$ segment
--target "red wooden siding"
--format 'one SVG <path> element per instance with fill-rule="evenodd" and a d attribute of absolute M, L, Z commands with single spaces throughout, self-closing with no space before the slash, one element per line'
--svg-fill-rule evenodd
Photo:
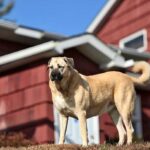
<path fill-rule="evenodd" d="M 23 131 L 24 129 L 28 134 L 27 130 L 34 126 L 34 131 L 32 135 L 29 137 L 36 141 L 41 143 L 44 142 L 53 142 L 54 140 L 54 134 L 53 129 L 54 131 L 53 122 L 53 106 L 52 104 L 50 91 L 48 85 L 47 65 L 46 64 L 42 64 L 33 67 L 5 75 L 0 77 L 0 87 L 2 87 L 0 91 L 0 130 L 14 130 L 19 130 Z"/>
<path fill-rule="evenodd" d="M 41 143 L 50 142 L 54 142 L 54 128 L 53 121 L 54 123 L 53 109 L 53 105 L 51 99 L 51 94 L 48 85 L 48 77 L 47 64 L 48 60 L 45 59 L 22 67 L 19 69 L 14 70 L 16 71 L 11 71 L 0 76 L 0 87 L 4 87 L 0 91 L 0 130 L 11 131 L 21 131 L 25 133 L 27 137 L 31 138 L 35 141 Z M 94 74 L 99 72 L 99 67 L 87 58 L 81 54 L 75 49 L 71 49 L 67 51 L 66 50 L 64 55 L 68 57 L 73 57 L 75 61 L 75 67 L 80 72 L 84 74 Z"/>
<path fill-rule="evenodd" d="M 100 143 L 104 143 L 105 141 L 110 142 L 114 141 L 118 136 L 117 136 L 118 134 L 115 126 L 113 125 L 112 120 L 106 112 L 105 115 L 104 113 L 101 117 L 100 115 L 100 123 L 99 121 L 100 125 Z"/>
<path fill-rule="evenodd" d="M 102 29 L 98 32 L 97 33 L 98 37 L 100 38 L 107 43 L 118 44 L 120 39 L 124 38 L 126 36 L 144 28 L 147 30 L 148 34 L 148 41 L 150 37 L 150 22 L 149 18 L 150 14 L 150 1 L 146 0 L 134 0 L 136 1 L 124 0 L 126 1 L 122 1 L 122 2 L 118 8 L 116 9 Z M 148 49 L 150 49 L 150 42 L 148 42 Z"/>
<path fill-rule="evenodd" d="M 102 40 L 107 43 L 111 44 L 115 44 L 118 45 L 120 40 L 121 39 L 133 33 L 142 29 L 146 29 L 147 30 L 148 40 L 148 49 L 150 52 L 150 8 L 150 1 L 146 0 L 137 0 L 133 1 L 129 0 L 125 0 L 121 2 L 121 3 L 112 14 L 108 19 L 102 28 L 97 31 L 97 36 Z M 144 136 L 143 134 L 145 140 L 150 140 L 150 133 L 146 132 L 150 129 L 150 93 L 148 92 L 143 92 L 141 96 L 142 96 L 142 106 L 143 132 Z M 116 129 L 112 127 L 114 125 L 113 124 L 109 116 L 105 114 L 101 118 L 101 137 L 102 141 L 106 141 L 108 136 L 110 138 L 116 134 L 113 133 L 117 134 Z M 138 93 L 140 92 L 139 90 Z"/>
<path fill-rule="evenodd" d="M 143 133 L 144 138 L 146 141 L 150 141 L 150 133 L 146 131 L 149 131 L 150 129 L 150 93 L 145 91 L 140 91 L 140 93 L 142 101 L 142 119 L 143 125 L 142 123 L 143 129 L 143 131 L 144 135 Z"/>
<path fill-rule="evenodd" d="M 86 75 L 90 75 L 95 74 L 100 72 L 99 66 L 98 65 L 94 63 L 86 57 L 80 53 L 74 48 L 73 48 L 71 49 L 70 49 L 66 51 L 65 51 L 64 55 L 68 57 L 72 57 L 74 60 L 75 64 L 75 68 L 81 73 Z"/>

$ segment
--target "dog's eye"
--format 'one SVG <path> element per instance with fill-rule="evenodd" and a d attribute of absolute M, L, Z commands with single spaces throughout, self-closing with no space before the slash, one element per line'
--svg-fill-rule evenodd
<path fill-rule="evenodd" d="M 58 65 L 59 70 L 60 69 L 63 69 L 64 67 L 65 66 Z"/>
<path fill-rule="evenodd" d="M 53 69 L 53 66 L 48 67 L 51 69 Z"/>

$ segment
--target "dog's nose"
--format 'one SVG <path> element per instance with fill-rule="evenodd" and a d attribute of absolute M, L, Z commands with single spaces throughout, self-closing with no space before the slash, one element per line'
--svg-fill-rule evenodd
<path fill-rule="evenodd" d="M 57 73 L 56 71 L 52 71 L 51 76 L 51 77 L 56 78 L 54 77 L 58 74 Z"/>
<path fill-rule="evenodd" d="M 63 77 L 59 71 L 55 70 L 51 72 L 51 80 L 54 81 L 60 81 Z"/>

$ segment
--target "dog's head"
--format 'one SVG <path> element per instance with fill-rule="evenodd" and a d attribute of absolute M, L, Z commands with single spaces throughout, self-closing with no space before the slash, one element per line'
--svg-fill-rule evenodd
<path fill-rule="evenodd" d="M 52 81 L 60 81 L 64 78 L 68 78 L 70 75 L 72 68 L 73 70 L 74 64 L 74 60 L 72 58 L 62 57 L 54 57 L 50 59 L 48 63 L 49 73 L 49 77 L 51 80 Z"/>

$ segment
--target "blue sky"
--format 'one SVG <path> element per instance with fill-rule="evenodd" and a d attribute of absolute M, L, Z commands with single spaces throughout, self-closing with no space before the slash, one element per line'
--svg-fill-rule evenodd
<path fill-rule="evenodd" d="M 15 6 L 14 7 L 9 14 L 6 15 L 2 18 L 6 19 L 11 20 L 16 22 L 17 24 L 35 28 L 45 30 L 49 32 L 56 33 L 64 35 L 73 35 L 81 33 L 83 33 L 91 22 L 107 1 L 108 0 L 16 0 Z M 8 1 L 10 0 L 6 0 L 6 2 Z"/>

